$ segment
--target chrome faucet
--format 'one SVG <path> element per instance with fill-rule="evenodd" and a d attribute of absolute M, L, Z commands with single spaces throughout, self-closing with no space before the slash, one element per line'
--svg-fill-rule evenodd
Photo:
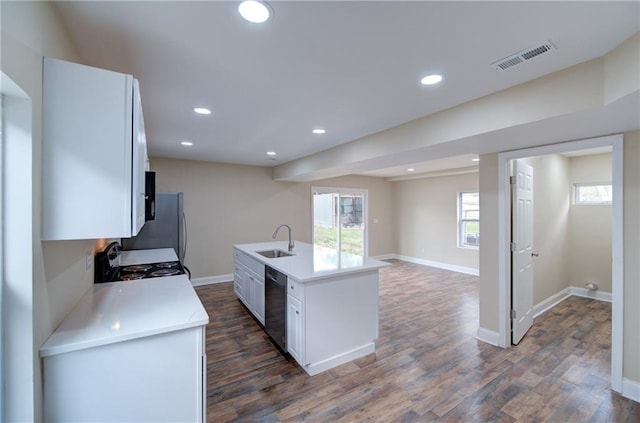
<path fill-rule="evenodd" d="M 283 224 L 277 227 L 277 228 L 272 235 L 272 238 L 275 239 L 277 235 L 280 228 L 285 227 L 288 229 L 288 251 L 291 252 L 294 248 L 294 242 L 292 239 L 291 227 L 289 225 Z"/>

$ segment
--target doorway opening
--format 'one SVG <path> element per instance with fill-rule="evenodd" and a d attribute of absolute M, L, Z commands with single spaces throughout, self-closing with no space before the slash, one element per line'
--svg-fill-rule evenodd
<path fill-rule="evenodd" d="M 512 344 L 516 345 L 534 324 L 534 319 L 572 295 L 611 302 L 611 228 L 612 224 L 611 159 L 611 147 L 599 148 L 513 160 L 512 193 L 512 308 L 515 312 L 512 321 Z M 521 197 L 522 185 L 530 185 L 532 192 L 530 196 L 531 213 L 515 213 L 525 203 Z M 522 179 L 524 174 L 532 174 L 531 181 L 527 184 Z M 529 234 L 529 243 L 520 240 L 523 234 Z"/>
<path fill-rule="evenodd" d="M 612 147 L 612 224 L 611 235 L 612 325 L 611 354 L 611 389 L 617 392 L 622 392 L 622 371 L 623 347 L 622 343 L 623 243 L 623 191 L 622 187 L 623 165 L 623 135 L 615 135 L 599 138 L 563 143 L 498 154 L 499 191 L 498 193 L 500 205 L 498 212 L 500 224 L 499 231 L 499 249 L 506 254 L 499 254 L 499 346 L 504 348 L 511 344 L 511 263 L 510 256 L 512 231 L 510 219 L 511 207 L 509 175 L 509 164 L 511 160 L 601 147 Z"/>
<path fill-rule="evenodd" d="M 329 248 L 341 252 L 367 257 L 368 253 L 366 220 L 367 216 L 367 190 L 358 189 L 340 188 L 312 187 L 312 209 L 313 231 L 312 236 L 313 244 Z"/>

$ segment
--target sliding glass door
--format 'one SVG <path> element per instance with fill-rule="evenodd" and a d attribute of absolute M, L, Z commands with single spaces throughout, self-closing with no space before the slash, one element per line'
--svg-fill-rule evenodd
<path fill-rule="evenodd" d="M 339 188 L 312 187 L 313 207 L 313 245 L 321 245 L 341 252 L 345 252 L 365 257 L 367 256 L 366 211 L 366 190 Z"/>

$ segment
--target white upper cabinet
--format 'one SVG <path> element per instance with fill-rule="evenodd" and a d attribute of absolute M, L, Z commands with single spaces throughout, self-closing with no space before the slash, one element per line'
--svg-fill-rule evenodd
<path fill-rule="evenodd" d="M 130 237 L 137 234 L 144 223 L 145 170 L 147 158 L 143 117 L 138 85 L 133 76 L 49 58 L 44 58 L 43 100 L 42 199 L 42 240 L 90 239 Z"/>
<path fill-rule="evenodd" d="M 145 223 L 145 171 L 148 170 L 148 164 L 146 139 L 139 87 L 138 80 L 133 79 L 134 87 L 133 93 L 134 97 L 133 120 L 133 137 L 132 161 L 133 181 L 132 216 L 134 216 L 133 229 L 136 235 Z"/>

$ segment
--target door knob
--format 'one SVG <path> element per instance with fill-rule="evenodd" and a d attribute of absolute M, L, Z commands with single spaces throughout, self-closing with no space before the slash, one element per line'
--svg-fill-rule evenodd
<path fill-rule="evenodd" d="M 539 253 L 531 253 L 531 256 L 534 257 L 538 257 L 539 255 Z"/>

